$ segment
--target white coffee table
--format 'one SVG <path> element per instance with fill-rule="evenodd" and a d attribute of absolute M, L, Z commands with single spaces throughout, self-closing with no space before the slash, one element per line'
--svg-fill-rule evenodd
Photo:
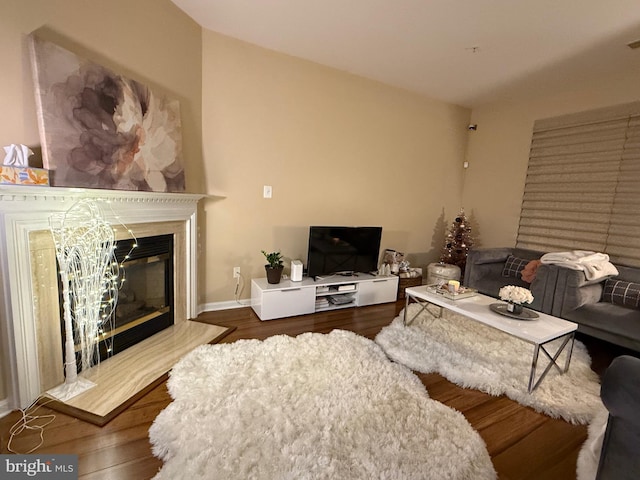
<path fill-rule="evenodd" d="M 432 315 L 426 308 L 430 303 L 441 308 L 445 308 L 513 336 L 534 345 L 534 349 L 528 385 L 528 393 L 534 391 L 550 370 L 554 366 L 563 374 L 569 369 L 577 324 L 553 316 L 538 312 L 538 318 L 531 320 L 520 320 L 507 317 L 495 312 L 490 309 L 491 304 L 500 302 L 499 300 L 480 294 L 464 298 L 453 300 L 434 292 L 428 286 L 409 287 L 405 290 L 406 300 L 404 315 L 404 324 L 408 325 L 423 311 L 427 311 Z M 547 356 L 550 362 L 536 381 L 536 374 L 537 365 L 540 352 Z M 407 307 L 412 299 L 422 307 L 411 319 L 407 319 Z M 565 338 L 555 352 L 549 352 L 547 348 L 549 343 L 560 338 Z M 568 349 L 563 368 L 558 365 L 557 360 L 564 350 Z"/>

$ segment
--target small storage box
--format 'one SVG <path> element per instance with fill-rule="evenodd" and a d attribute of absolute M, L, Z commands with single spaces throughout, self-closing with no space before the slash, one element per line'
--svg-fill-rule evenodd
<path fill-rule="evenodd" d="M 399 278 L 398 289 L 398 299 L 405 299 L 405 289 L 409 287 L 419 286 L 422 285 L 422 275 L 417 277 L 405 278 Z"/>

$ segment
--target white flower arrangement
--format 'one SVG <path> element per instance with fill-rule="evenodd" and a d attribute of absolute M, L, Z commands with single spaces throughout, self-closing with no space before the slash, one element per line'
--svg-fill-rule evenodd
<path fill-rule="evenodd" d="M 530 290 L 525 288 L 511 285 L 503 287 L 499 290 L 499 298 L 504 301 L 515 303 L 515 304 L 530 303 L 532 302 L 534 298 Z"/>

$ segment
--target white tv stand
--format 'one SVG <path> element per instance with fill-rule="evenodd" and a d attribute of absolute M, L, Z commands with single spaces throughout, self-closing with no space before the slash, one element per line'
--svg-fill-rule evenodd
<path fill-rule="evenodd" d="M 334 275 L 316 279 L 306 278 L 298 282 L 284 280 L 277 284 L 269 284 L 266 278 L 253 279 L 251 289 L 251 306 L 261 320 L 267 320 L 349 307 L 370 305 L 395 301 L 397 297 L 398 283 L 398 276 L 376 276 L 369 274 L 358 274 L 351 276 Z"/>

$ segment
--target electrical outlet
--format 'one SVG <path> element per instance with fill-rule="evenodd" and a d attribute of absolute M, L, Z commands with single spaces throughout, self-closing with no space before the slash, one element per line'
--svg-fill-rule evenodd
<path fill-rule="evenodd" d="M 233 270 L 233 278 L 237 279 L 238 278 L 240 277 L 240 267 L 234 267 Z"/>

